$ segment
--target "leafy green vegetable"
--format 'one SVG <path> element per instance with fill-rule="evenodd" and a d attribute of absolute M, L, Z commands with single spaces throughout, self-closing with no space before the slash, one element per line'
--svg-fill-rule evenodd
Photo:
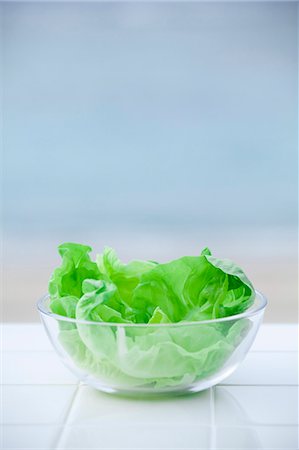
<path fill-rule="evenodd" d="M 108 280 L 115 284 L 123 301 L 130 304 L 133 291 L 139 283 L 142 275 L 143 274 L 151 270 L 157 263 L 146 261 L 133 261 L 127 264 L 123 264 L 118 258 L 114 250 L 108 247 L 105 247 L 104 252 L 100 255 L 97 256 L 97 262 L 99 269 L 103 276 L 103 278 Z"/>
<path fill-rule="evenodd" d="M 96 263 L 92 262 L 89 255 L 92 249 L 88 246 L 72 243 L 64 243 L 57 248 L 62 258 L 62 265 L 55 270 L 49 282 L 49 291 L 51 303 L 51 310 L 55 313 L 69 317 L 75 318 L 75 304 L 82 295 L 82 284 L 85 279 L 100 279 L 100 272 Z"/>
<path fill-rule="evenodd" d="M 144 273 L 141 277 L 139 285 L 134 290 L 132 301 L 132 307 L 135 313 L 137 322 L 148 322 L 157 306 L 169 317 L 171 322 L 177 322 L 182 320 L 193 321 L 205 320 L 237 314 L 248 308 L 252 304 L 253 296 L 253 287 L 241 269 L 229 261 L 217 259 L 211 256 L 209 250 L 205 249 L 199 257 L 184 257 L 168 263 L 156 265 L 151 271 Z"/>
<path fill-rule="evenodd" d="M 140 329 L 135 327 L 120 327 L 115 330 L 109 325 L 100 326 L 78 323 L 77 330 L 61 331 L 60 336 L 60 341 L 66 350 L 71 356 L 78 367 L 108 383 L 117 386 L 151 386 L 157 389 L 174 386 L 181 386 L 209 376 L 222 367 L 232 354 L 243 338 L 249 331 L 251 324 L 246 318 L 231 322 L 225 334 L 214 322 L 210 324 L 177 326 L 146 328 L 140 334 Z"/>
<path fill-rule="evenodd" d="M 50 307 L 54 313 L 78 320 L 71 323 L 60 322 L 60 341 L 77 366 L 87 373 L 117 384 L 129 386 L 152 386 L 158 389 L 173 386 L 180 386 L 208 376 L 223 366 L 247 333 L 252 324 L 246 319 L 234 319 L 234 315 L 241 313 L 252 305 L 254 298 L 253 286 L 240 268 L 230 261 L 214 258 L 207 247 L 199 256 L 186 256 L 164 264 L 148 261 L 133 261 L 124 265 L 112 249 L 106 247 L 95 263 L 89 257 L 90 247 L 78 244 L 69 243 L 59 246 L 59 252 L 62 257 L 62 265 L 54 271 L 49 283 Z M 232 316 L 227 322 L 210 322 L 210 319 Z"/>

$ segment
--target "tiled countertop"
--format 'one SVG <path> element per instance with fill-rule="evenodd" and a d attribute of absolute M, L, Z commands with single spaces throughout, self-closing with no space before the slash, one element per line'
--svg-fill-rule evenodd
<path fill-rule="evenodd" d="M 59 360 L 52 348 L 40 324 L 6 324 L 2 326 L 3 339 L 2 406 L 3 430 L 1 448 L 6 449 L 144 449 L 227 449 L 298 449 L 297 370 L 297 327 L 293 325 L 263 325 L 250 352 L 238 370 L 218 386 L 195 395 L 157 400 L 132 400 L 101 393 L 78 382 Z"/>

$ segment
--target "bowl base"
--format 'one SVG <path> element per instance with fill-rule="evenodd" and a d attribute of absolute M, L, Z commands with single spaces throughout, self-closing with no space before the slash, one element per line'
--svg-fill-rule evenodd
<path fill-rule="evenodd" d="M 86 384 L 100 391 L 108 394 L 122 397 L 141 398 L 155 398 L 189 395 L 195 394 L 208 389 L 222 381 L 234 372 L 239 365 L 239 363 L 235 364 L 236 365 L 226 367 L 226 369 L 221 371 L 217 376 L 214 375 L 210 377 L 200 380 L 191 384 L 181 385 L 181 386 L 156 389 L 152 387 L 129 387 L 109 386 L 90 376 L 86 376 L 82 381 Z"/>

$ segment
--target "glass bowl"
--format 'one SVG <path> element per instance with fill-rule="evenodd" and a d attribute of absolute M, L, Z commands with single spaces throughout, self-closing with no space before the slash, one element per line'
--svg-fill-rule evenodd
<path fill-rule="evenodd" d="M 49 295 L 42 297 L 38 302 L 38 309 L 45 329 L 54 348 L 66 366 L 83 382 L 102 391 L 127 395 L 140 395 L 197 392 L 208 388 L 222 381 L 234 371 L 245 357 L 253 342 L 262 320 L 267 301 L 261 293 L 255 290 L 255 302 L 246 312 L 233 316 L 205 321 L 164 324 L 128 324 L 95 322 L 72 319 L 52 313 L 49 307 Z"/>

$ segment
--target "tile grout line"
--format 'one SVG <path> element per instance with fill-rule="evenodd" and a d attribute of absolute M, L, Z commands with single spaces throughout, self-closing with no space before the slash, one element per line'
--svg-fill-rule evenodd
<path fill-rule="evenodd" d="M 298 383 L 281 383 L 283 384 L 277 383 L 272 383 L 274 384 L 266 383 L 257 383 L 253 384 L 239 383 L 240 384 L 232 383 L 220 383 L 215 386 L 232 387 L 237 387 L 241 386 L 246 387 L 298 387 L 299 385 Z"/>
<path fill-rule="evenodd" d="M 51 387 L 70 387 L 77 386 L 78 383 L 76 382 L 62 383 L 58 382 L 60 383 L 0 383 L 0 386 L 11 387 L 29 386 L 30 387 L 46 387 L 44 386 Z"/>
<path fill-rule="evenodd" d="M 210 450 L 212 450 L 216 448 L 216 427 L 215 408 L 215 392 L 214 387 L 213 385 L 210 389 L 210 444 L 209 446 Z"/>
<path fill-rule="evenodd" d="M 34 349 L 6 349 L 2 349 L 2 353 L 5 354 L 10 353 L 14 354 L 19 353 L 23 354 L 30 353 L 36 354 L 37 353 L 43 353 L 48 354 L 50 353 L 57 356 L 56 352 L 54 350 L 50 349 L 45 350 L 43 349 L 38 350 Z M 297 350 L 293 349 L 294 350 L 249 350 L 247 356 L 254 354 L 274 353 L 289 354 L 298 354 L 298 348 Z"/>
<path fill-rule="evenodd" d="M 252 384 L 240 383 L 219 383 L 215 386 L 226 387 L 282 387 L 298 387 L 299 383 L 272 383 L 274 384 L 266 383 L 256 383 Z M 0 383 L 0 387 L 26 387 L 24 386 L 33 387 L 72 387 L 77 386 L 77 383 L 73 383 L 68 383 L 37 383 Z M 82 386 L 88 386 L 88 384 L 81 383 Z"/>
<path fill-rule="evenodd" d="M 57 436 L 55 440 L 54 439 L 53 449 L 60 449 L 60 447 L 59 445 L 63 435 L 65 425 L 67 425 L 70 415 L 71 412 L 73 408 L 78 391 L 79 391 L 80 384 L 78 381 L 78 383 L 71 399 L 68 407 L 62 424 L 58 424 L 61 426 L 61 430 L 59 431 Z"/>
<path fill-rule="evenodd" d="M 280 423 L 282 422 L 277 423 L 273 422 L 269 423 L 261 422 L 260 423 L 256 422 L 249 422 L 245 424 L 233 424 L 235 425 L 227 424 L 219 425 L 218 428 L 227 428 L 229 429 L 234 428 L 238 429 L 257 428 L 271 428 L 276 427 L 285 428 L 298 428 L 298 423 L 293 422 L 291 423 Z M 55 428 L 62 428 L 63 424 L 55 422 L 50 422 L 40 423 L 32 422 L 26 423 L 22 422 L 6 423 L 7 422 L 0 424 L 4 427 L 17 427 L 22 426 L 26 428 L 31 427 L 40 428 L 38 427 L 46 428 L 50 427 Z M 95 425 L 91 424 L 84 424 L 84 427 L 89 428 L 95 428 Z M 203 427 L 207 428 L 211 428 L 211 425 L 204 425 Z M 78 427 L 78 424 L 73 425 Z"/>

